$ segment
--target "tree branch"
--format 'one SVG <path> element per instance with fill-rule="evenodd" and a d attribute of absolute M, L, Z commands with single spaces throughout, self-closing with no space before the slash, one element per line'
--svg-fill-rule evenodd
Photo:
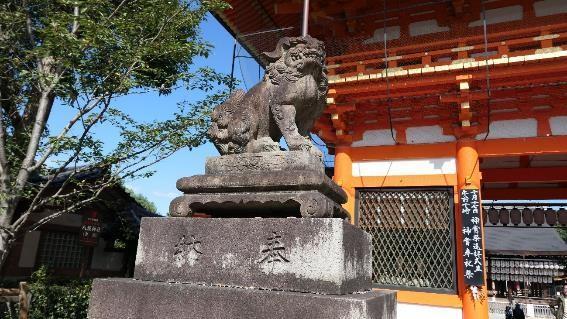
<path fill-rule="evenodd" d="M 176 16 L 182 12 L 182 10 L 179 10 L 173 14 L 165 19 L 164 23 L 162 25 L 155 36 L 148 42 L 151 43 L 152 43 L 158 38 L 165 28 Z"/>
<path fill-rule="evenodd" d="M 4 112 L 3 108 L 0 108 L 0 179 L 3 179 L 4 175 L 8 174 L 6 164 L 7 166 L 6 137 L 6 132 L 4 122 Z M 4 186 L 3 183 L 0 186 L 0 190 L 4 190 Z M 1 91 L 0 93 L 0 99 L 2 96 Z"/>
<path fill-rule="evenodd" d="M 54 214 L 45 217 L 41 219 L 32 225 L 29 229 L 31 231 L 35 230 L 39 227 L 62 215 L 62 214 L 69 213 L 78 209 L 82 207 L 86 204 L 91 202 L 98 198 L 98 197 L 102 192 L 104 190 L 110 186 L 115 184 L 114 179 L 111 179 L 112 183 L 108 182 L 102 184 L 98 186 L 97 191 L 93 195 L 88 198 L 78 202 Z M 13 232 L 17 234 L 25 223 L 21 222 L 15 227 L 13 227 Z"/>
<path fill-rule="evenodd" d="M 80 9 L 77 3 L 75 3 L 73 15 L 74 15 L 74 19 L 73 24 L 71 30 L 71 34 L 75 35 L 74 34 L 78 31 L 79 26 L 79 22 L 78 20 L 80 12 Z"/>
<path fill-rule="evenodd" d="M 6 65 L 1 66 L 4 76 L 0 78 L 0 104 L 4 111 L 6 116 L 10 119 L 12 125 L 16 131 L 21 131 L 23 127 L 23 120 L 17 108 L 17 101 L 20 94 L 20 86 L 15 83 L 15 78 L 17 78 L 13 66 L 11 67 L 5 64 Z M 8 127 L 10 124 L 4 126 Z"/>
<path fill-rule="evenodd" d="M 86 107 L 80 110 L 77 113 L 62 130 L 59 135 L 55 138 L 54 142 L 58 141 L 65 136 L 74 125 L 86 114 L 92 111 L 98 104 L 102 100 L 106 98 L 111 96 L 111 93 L 106 93 L 101 96 L 96 97 L 89 101 Z M 53 144 L 44 152 L 42 156 L 36 163 L 32 169 L 36 169 L 40 167 L 44 164 L 47 159 L 53 152 L 55 148 Z M 137 62 L 133 62 L 128 69 L 122 76 L 123 79 L 129 75 L 137 64 Z M 104 81 L 108 80 L 109 74 L 102 80 Z"/>
<path fill-rule="evenodd" d="M 54 180 L 66 169 L 68 165 L 76 159 L 82 150 L 84 141 L 87 136 L 94 125 L 99 122 L 103 115 L 109 109 L 111 97 L 109 96 L 107 100 L 105 101 L 103 109 L 99 112 L 96 118 L 92 120 L 89 124 L 85 126 L 82 134 L 79 139 L 78 144 L 74 152 L 55 172 L 35 195 L 31 203 L 25 213 L 30 213 L 35 210 L 47 201 L 42 200 L 43 195 Z M 61 185 L 56 193 L 50 196 L 51 198 L 56 197 L 61 193 L 77 174 L 92 168 L 92 166 L 82 169 L 74 170 Z"/>
<path fill-rule="evenodd" d="M 33 171 L 33 162 L 38 149 L 40 140 L 44 130 L 48 116 L 54 101 L 54 97 L 51 91 L 44 91 L 39 99 L 38 110 L 26 152 L 25 157 L 21 165 L 15 181 L 15 191 L 21 191 L 28 180 L 30 172 Z"/>
<path fill-rule="evenodd" d="M 52 154 L 55 149 L 55 145 L 57 141 L 61 140 L 82 117 L 86 114 L 92 111 L 104 97 L 102 96 L 96 98 L 90 102 L 89 101 L 90 105 L 88 105 L 84 108 L 78 111 L 77 113 L 62 130 L 60 133 L 51 144 L 47 150 L 43 153 L 41 158 L 37 160 L 35 165 L 31 169 L 32 171 L 42 166 L 50 155 Z"/>
<path fill-rule="evenodd" d="M 107 20 L 108 20 L 114 16 L 125 3 L 128 0 L 122 0 L 121 2 L 115 9 L 107 18 Z M 136 1 L 131 1 L 134 2 Z"/>
<path fill-rule="evenodd" d="M 15 229 L 15 232 L 24 224 L 32 213 L 43 206 L 48 203 L 49 200 L 53 200 L 54 198 L 61 199 L 65 198 L 69 198 L 80 195 L 86 191 L 83 189 L 75 189 L 69 193 L 61 196 L 61 192 L 67 187 L 60 186 L 56 194 L 50 195 L 49 197 L 41 198 L 40 202 L 35 204 L 33 208 L 31 206 L 24 212 L 20 216 L 13 224 L 12 222 L 12 228 Z M 73 172 L 73 176 L 80 172 L 82 172 L 93 168 L 91 167 L 88 168 L 80 169 Z M 107 182 L 99 185 L 114 184 L 112 179 Z M 94 187 L 98 189 L 97 185 L 90 185 L 89 190 Z M 73 177 L 69 176 L 65 181 L 71 181 Z M 68 212 L 69 210 L 64 209 L 63 212 Z M 92 197 L 97 197 L 95 196 L 89 196 Z"/>
<path fill-rule="evenodd" d="M 23 0 L 23 6 L 25 7 L 26 15 L 26 31 L 31 48 L 35 47 L 36 43 L 36 42 L 33 29 L 31 17 L 29 11 L 28 4 L 26 0 Z"/>

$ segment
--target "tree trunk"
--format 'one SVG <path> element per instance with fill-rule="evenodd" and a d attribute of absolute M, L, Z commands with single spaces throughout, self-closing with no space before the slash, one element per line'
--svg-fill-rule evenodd
<path fill-rule="evenodd" d="M 15 210 L 14 206 L 18 204 L 11 198 L 7 192 L 2 192 L 0 195 L 0 274 L 4 273 L 3 272 L 3 268 L 13 244 L 14 238 L 14 234 L 12 230 L 11 220 Z"/>
<path fill-rule="evenodd" d="M 10 251 L 12 247 L 13 241 L 13 235 L 4 229 L 0 229 L 0 274 L 4 274 L 3 273 L 4 266 Z"/>
<path fill-rule="evenodd" d="M 50 88 L 41 92 L 38 102 L 32 129 L 31 134 L 27 141 L 27 147 L 25 155 L 21 160 L 21 164 L 13 184 L 8 186 L 9 172 L 4 168 L 0 174 L 0 271 L 2 270 L 6 261 L 16 235 L 14 232 L 18 228 L 12 224 L 14 219 L 16 209 L 21 199 L 21 194 L 25 187 L 30 175 L 33 171 L 34 162 L 40 142 L 41 137 L 45 130 L 45 128 L 55 97 Z M 49 70 L 52 63 L 50 59 L 44 58 L 44 66 Z M 26 223 L 24 218 L 22 224 Z"/>

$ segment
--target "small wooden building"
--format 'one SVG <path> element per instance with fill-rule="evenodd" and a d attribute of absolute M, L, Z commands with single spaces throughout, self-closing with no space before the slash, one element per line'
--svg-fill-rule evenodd
<path fill-rule="evenodd" d="M 502 298 L 512 297 L 522 300 L 540 300 L 544 304 L 556 297 L 556 288 L 562 286 L 567 270 L 567 228 L 559 228 L 548 225 L 555 224 L 551 216 L 546 224 L 545 214 L 554 215 L 565 211 L 566 203 L 553 201 L 545 203 L 525 202 L 495 202 L 485 203 L 483 208 L 486 213 L 485 224 L 486 248 L 487 284 L 490 295 Z"/>
<path fill-rule="evenodd" d="M 121 276 L 132 276 L 140 221 L 142 217 L 155 217 L 159 215 L 150 212 L 139 204 L 122 186 L 116 185 L 103 191 L 97 200 L 77 212 L 63 214 L 33 230 L 27 231 L 17 238 L 3 269 L 1 276 L 6 279 L 20 280 L 27 278 L 42 265 L 47 266 L 51 274 L 57 277 L 82 278 Z M 45 217 L 58 212 L 61 207 L 52 206 L 33 213 L 24 227 L 32 225 Z M 96 168 L 80 174 L 77 178 L 88 183 L 101 177 L 104 172 Z M 62 175 L 53 183 L 54 187 L 65 180 L 66 174 Z"/>

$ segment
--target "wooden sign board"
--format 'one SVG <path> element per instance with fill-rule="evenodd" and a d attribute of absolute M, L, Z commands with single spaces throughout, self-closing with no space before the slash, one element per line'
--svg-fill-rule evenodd
<path fill-rule="evenodd" d="M 479 197 L 479 190 L 475 189 L 461 190 L 460 200 L 463 241 L 462 245 L 463 249 L 463 254 L 465 285 L 470 286 L 482 286 L 484 283 L 484 271 L 483 248 L 482 232 L 481 209 Z"/>
<path fill-rule="evenodd" d="M 96 246 L 98 243 L 98 238 L 101 231 L 101 226 L 98 218 L 96 212 L 90 211 L 83 216 L 85 217 L 81 227 L 80 236 L 80 241 L 82 245 L 89 246 Z"/>

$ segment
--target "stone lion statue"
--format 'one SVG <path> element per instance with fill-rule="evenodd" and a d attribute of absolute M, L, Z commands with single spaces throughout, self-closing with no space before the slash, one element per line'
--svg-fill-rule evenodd
<path fill-rule="evenodd" d="M 328 88 L 326 72 L 324 47 L 322 42 L 309 36 L 304 37 L 286 37 L 281 39 L 273 52 L 262 53 L 269 62 L 263 80 L 245 93 L 241 90 L 234 92 L 226 102 L 216 107 L 212 114 L 212 123 L 208 133 L 213 143 L 221 154 L 268 152 L 280 150 L 279 140 L 283 136 L 290 150 L 302 150 L 314 152 L 321 157 L 320 151 L 310 142 L 309 132 L 314 122 L 322 113 L 326 105 L 326 96 Z"/>

